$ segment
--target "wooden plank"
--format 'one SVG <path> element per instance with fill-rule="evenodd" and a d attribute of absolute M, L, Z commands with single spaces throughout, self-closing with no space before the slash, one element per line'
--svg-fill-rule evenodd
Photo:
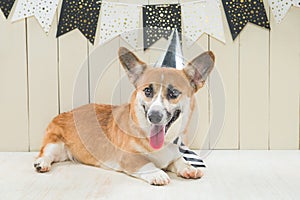
<path fill-rule="evenodd" d="M 269 89 L 269 31 L 261 27 L 249 23 L 240 34 L 240 149 L 268 149 L 269 119 L 269 96 L 268 98 Z M 266 7 L 267 12 L 268 14 L 268 7 Z"/>
<path fill-rule="evenodd" d="M 210 138 L 208 134 L 210 123 L 210 114 L 209 87 L 209 77 L 204 87 L 198 91 L 195 95 L 196 100 L 195 109 L 192 116 L 187 135 L 186 145 L 187 145 L 194 149 L 210 149 Z M 204 51 L 207 51 L 209 48 L 209 38 L 207 34 L 203 34 L 196 42 L 193 46 L 189 47 L 186 46 L 183 39 L 183 52 L 185 60 L 188 62 L 190 61 L 199 55 Z M 189 2 L 193 2 L 193 0 L 180 0 L 181 3 Z M 185 21 L 183 19 L 182 23 L 183 25 Z"/>
<path fill-rule="evenodd" d="M 300 37 L 299 39 L 300 31 L 300 21 L 298 20 L 300 16 L 300 9 L 293 7 L 287 14 L 283 21 L 280 24 L 276 24 L 273 17 L 271 19 L 271 25 L 272 29 L 270 35 L 271 48 L 270 55 L 270 132 L 270 149 L 299 149 L 299 105 L 300 65 Z"/>
<path fill-rule="evenodd" d="M 59 76 L 60 98 L 60 111 L 63 112 L 68 111 L 75 107 L 89 103 L 88 88 L 88 65 L 86 61 L 88 52 L 87 47 L 88 49 L 87 41 L 81 33 L 77 29 L 63 35 L 58 38 L 59 42 Z M 79 80 L 78 85 L 80 92 L 81 90 L 81 95 L 74 99 L 73 98 L 74 83 Z"/>
<path fill-rule="evenodd" d="M 48 36 L 42 29 L 35 18 L 29 18 L 27 24 L 28 36 L 28 61 L 29 83 L 29 125 L 30 147 L 30 151 L 34 151 L 39 149 L 41 145 L 45 130 L 50 121 L 58 114 L 58 105 L 58 72 L 57 43 L 56 36 L 57 16 L 55 18 Z"/>
<path fill-rule="evenodd" d="M 218 40 L 210 36 L 210 48 L 214 53 L 216 57 L 216 64 L 215 66 L 218 70 L 222 77 L 225 90 L 225 120 L 223 125 L 223 129 L 218 139 L 215 149 L 237 149 L 239 141 L 238 130 L 239 125 L 238 124 L 239 121 L 238 116 L 238 83 L 239 76 L 238 72 L 239 58 L 239 41 L 238 37 L 234 42 L 232 39 L 228 24 L 227 23 L 226 18 L 223 7 L 221 6 L 223 22 L 225 34 L 226 42 L 225 44 Z"/>
<path fill-rule="evenodd" d="M 119 42 L 119 38 L 116 38 L 104 44 L 95 49 L 89 56 L 90 62 L 89 60 L 90 72 L 90 88 L 91 102 L 110 104 L 120 104 L 120 92 L 118 88 L 116 88 L 116 83 L 118 83 L 120 77 L 119 70 L 118 52 Z"/>
<path fill-rule="evenodd" d="M 58 73 L 59 85 L 59 109 L 60 113 L 65 112 L 85 104 L 89 103 L 89 87 L 88 74 L 89 70 L 88 65 L 88 41 L 81 32 L 77 29 L 62 35 L 58 38 L 58 65 L 59 69 Z M 60 1 L 58 7 L 58 18 L 60 15 L 60 9 L 62 5 L 62 1 Z"/>
<path fill-rule="evenodd" d="M 205 86 L 198 91 L 195 95 L 196 100 L 195 109 L 192 116 L 188 131 L 187 136 L 186 144 L 195 149 L 210 149 L 210 139 L 208 133 L 210 122 L 209 116 L 210 110 L 209 94 L 208 87 L 209 89 L 208 83 L 208 79 Z M 188 47 L 183 44 L 183 51 L 184 57 L 188 63 L 190 61 L 194 58 L 199 55 L 204 51 L 208 50 L 208 36 L 205 34 L 200 37 L 200 38 L 192 47 Z"/>
<path fill-rule="evenodd" d="M 117 58 L 117 54 L 119 46 L 119 38 L 115 38 L 99 46 L 99 36 L 101 25 L 100 27 L 101 17 L 101 13 L 106 11 L 101 9 L 97 28 L 95 44 L 89 44 L 89 83 L 90 87 L 89 89 L 90 101 L 92 102 L 110 104 L 120 104 L 120 88 L 116 89 L 115 87 L 115 83 L 118 82 L 120 76 L 119 73 L 119 64 Z M 119 1 L 114 1 L 108 0 L 115 3 Z"/>
<path fill-rule="evenodd" d="M 27 111 L 28 107 L 27 90 L 27 78 L 26 43 L 26 27 L 25 20 L 21 20 L 13 23 L 5 18 L 2 12 L 0 14 L 0 25 L 1 29 L 0 36 L 0 53 L 1 57 L 0 78 L 0 91 L 1 95 L 0 102 L 0 108 L 1 112 L 0 119 L 1 126 L 0 139 L 0 151 L 28 151 L 29 144 L 28 131 L 28 118 Z"/>

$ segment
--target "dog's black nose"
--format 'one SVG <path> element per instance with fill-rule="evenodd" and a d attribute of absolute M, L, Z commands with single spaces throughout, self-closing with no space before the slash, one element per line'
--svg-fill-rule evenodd
<path fill-rule="evenodd" d="M 148 113 L 148 118 L 150 122 L 154 124 L 159 124 L 157 123 L 161 122 L 162 118 L 163 118 L 163 114 L 161 112 L 157 111 L 152 111 Z"/>

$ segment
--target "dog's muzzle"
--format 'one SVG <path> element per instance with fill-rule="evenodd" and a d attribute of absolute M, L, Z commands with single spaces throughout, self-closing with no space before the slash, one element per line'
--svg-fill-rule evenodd
<path fill-rule="evenodd" d="M 145 116 L 149 121 L 152 124 L 161 124 L 161 123 L 163 120 L 163 115 L 162 111 L 157 109 L 158 110 L 151 110 L 153 111 L 146 110 L 146 108 L 143 104 L 144 113 L 145 111 Z M 166 125 L 166 130 L 164 131 L 168 132 L 167 131 L 175 121 L 179 118 L 181 111 L 182 110 L 179 109 L 175 110 L 171 119 Z M 167 113 L 168 116 L 172 114 L 168 112 Z"/>
<path fill-rule="evenodd" d="M 164 142 L 164 138 L 166 133 L 169 128 L 178 118 L 181 112 L 180 110 L 176 110 L 173 114 L 172 118 L 171 119 L 166 125 L 161 123 L 163 121 L 164 121 L 163 113 L 161 111 L 157 110 L 151 110 L 146 115 L 151 124 L 150 133 L 150 144 L 153 149 L 159 149 L 163 146 Z"/>

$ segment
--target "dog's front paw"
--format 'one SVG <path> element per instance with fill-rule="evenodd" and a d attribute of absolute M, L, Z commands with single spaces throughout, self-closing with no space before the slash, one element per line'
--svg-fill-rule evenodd
<path fill-rule="evenodd" d="M 149 183 L 153 185 L 168 185 L 166 184 L 170 183 L 170 179 L 168 175 L 168 174 L 161 170 L 157 170 L 159 171 L 154 171 L 156 172 L 142 174 L 141 177 L 143 179 Z"/>
<path fill-rule="evenodd" d="M 192 167 L 194 166 L 186 166 L 186 167 L 179 171 L 178 174 L 180 176 L 184 178 L 190 179 L 194 179 L 201 178 L 203 175 L 202 171 L 198 168 Z"/>
<path fill-rule="evenodd" d="M 34 168 L 35 168 L 37 172 L 41 172 L 41 173 L 50 171 L 51 165 L 51 164 L 50 160 L 44 157 L 39 157 L 34 163 Z"/>

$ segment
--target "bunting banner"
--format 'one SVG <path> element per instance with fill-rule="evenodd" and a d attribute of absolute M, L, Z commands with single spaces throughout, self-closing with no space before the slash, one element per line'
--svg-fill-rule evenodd
<path fill-rule="evenodd" d="M 217 0 L 204 0 L 204 1 L 188 3 L 183 4 L 182 7 L 183 32 L 187 38 L 187 46 L 191 46 L 195 42 L 196 42 L 203 33 L 206 33 L 219 40 L 225 43 L 225 38 L 221 12 L 220 5 Z"/>
<path fill-rule="evenodd" d="M 163 5 L 147 5 L 143 7 L 143 16 L 144 38 L 144 51 L 148 48 L 161 38 L 163 37 L 168 40 L 168 38 L 172 32 L 173 29 L 177 29 L 181 39 L 181 6 L 178 4 L 165 4 Z"/>
<path fill-rule="evenodd" d="M 51 27 L 52 22 L 58 5 L 58 0 L 46 0 L 48 1 L 42 0 L 18 0 L 12 19 L 12 21 L 16 21 L 27 17 L 34 16 L 38 21 L 45 32 L 48 33 Z"/>
<path fill-rule="evenodd" d="M 79 29 L 84 36 L 93 44 L 94 44 L 100 10 L 102 6 L 99 39 L 100 45 L 113 38 L 119 35 L 128 43 L 133 47 L 137 47 L 138 30 L 139 28 L 140 10 L 143 6 L 143 22 L 144 50 L 145 50 L 162 38 L 168 39 L 173 29 L 177 29 L 181 41 L 181 32 L 183 31 L 186 37 L 185 41 L 187 46 L 191 46 L 205 33 L 225 43 L 224 26 L 223 28 L 221 9 L 221 1 L 226 15 L 227 20 L 233 40 L 239 35 L 248 22 L 252 23 L 267 29 L 271 29 L 265 8 L 263 0 L 199 0 L 192 2 L 187 2 L 180 4 L 165 4 L 149 5 L 131 4 L 98 0 L 62 0 L 62 4 L 56 36 L 58 37 L 75 29 Z M 59 0 L 18 0 L 12 17 L 12 21 L 16 21 L 28 17 L 34 16 L 47 34 L 50 30 Z M 300 7 L 300 0 L 268 0 L 270 8 L 275 19 L 276 23 L 280 23 L 286 15 L 291 6 Z M 16 0 L 0 0 L 0 8 L 7 19 L 16 1 Z"/>
<path fill-rule="evenodd" d="M 8 18 L 9 15 L 14 4 L 15 0 L 0 0 L 0 8 L 2 11 L 5 17 Z"/>
<path fill-rule="evenodd" d="M 77 28 L 81 31 L 84 36 L 94 45 L 95 35 L 96 33 L 98 20 L 100 12 L 101 2 L 100 0 L 82 0 L 78 1 L 72 0 L 63 0 L 60 16 L 57 33 L 57 37 L 58 37 Z"/>
<path fill-rule="evenodd" d="M 100 45 L 113 38 L 119 35 L 127 42 L 134 47 L 137 47 L 137 43 L 138 33 L 136 30 L 139 28 L 140 6 L 132 4 L 133 5 L 127 4 L 129 5 L 107 2 L 103 2 L 101 8 L 100 36 L 100 40 L 99 43 Z"/>
<path fill-rule="evenodd" d="M 222 0 L 223 5 L 231 33 L 233 40 L 235 39 L 246 25 L 249 22 L 265 28 L 270 29 L 269 21 L 268 20 L 263 2 L 263 0 L 245 0 L 241 1 L 229 0 Z"/>
<path fill-rule="evenodd" d="M 286 15 L 291 6 L 293 6 L 300 7 L 300 0 L 269 0 L 269 4 L 272 12 L 275 19 L 276 23 L 280 23 Z"/>

